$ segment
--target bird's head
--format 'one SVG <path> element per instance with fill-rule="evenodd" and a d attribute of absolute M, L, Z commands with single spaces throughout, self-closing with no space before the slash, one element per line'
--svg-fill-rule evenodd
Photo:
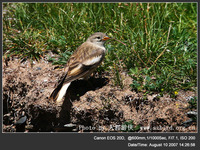
<path fill-rule="evenodd" d="M 105 42 L 109 39 L 111 38 L 109 37 L 104 33 L 100 32 L 97 32 L 93 34 L 87 39 L 87 42 L 91 42 L 100 46 L 103 46 Z"/>

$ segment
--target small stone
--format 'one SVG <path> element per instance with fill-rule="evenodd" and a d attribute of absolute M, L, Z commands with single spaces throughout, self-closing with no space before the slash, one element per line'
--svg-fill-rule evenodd
<path fill-rule="evenodd" d="M 41 70 L 41 67 L 36 67 L 36 70 Z"/>
<path fill-rule="evenodd" d="M 15 124 L 22 124 L 27 120 L 27 116 L 25 116 L 21 117 L 18 121 L 17 120 Z"/>
<path fill-rule="evenodd" d="M 76 127 L 76 124 L 68 123 L 70 124 L 65 124 L 64 127 Z"/>

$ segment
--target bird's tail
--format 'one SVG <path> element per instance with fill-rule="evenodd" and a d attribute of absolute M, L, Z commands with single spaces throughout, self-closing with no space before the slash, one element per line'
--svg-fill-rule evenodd
<path fill-rule="evenodd" d="M 55 103 L 59 103 L 62 99 L 64 95 L 65 95 L 68 88 L 71 82 L 67 83 L 64 83 L 64 79 L 63 78 L 62 83 L 61 81 L 57 87 L 56 87 L 52 93 L 51 92 L 50 99 L 51 99 L 55 101 L 57 102 Z"/>

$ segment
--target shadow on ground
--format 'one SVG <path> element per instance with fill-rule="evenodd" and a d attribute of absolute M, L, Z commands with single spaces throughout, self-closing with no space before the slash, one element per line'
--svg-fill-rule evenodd
<path fill-rule="evenodd" d="M 67 128 L 69 129 L 64 128 L 64 125 L 71 122 L 71 117 L 70 119 L 71 113 L 72 104 L 75 100 L 78 101 L 79 101 L 81 96 L 83 96 L 86 92 L 90 91 L 94 91 L 97 89 L 101 88 L 107 84 L 108 82 L 108 78 L 94 78 L 92 77 L 87 80 L 88 81 L 84 80 L 77 80 L 71 83 L 70 87 L 68 89 L 66 94 L 65 99 L 61 107 L 61 109 L 59 113 L 59 117 L 58 120 L 59 124 L 56 128 L 56 131 L 68 131 L 72 129 Z"/>

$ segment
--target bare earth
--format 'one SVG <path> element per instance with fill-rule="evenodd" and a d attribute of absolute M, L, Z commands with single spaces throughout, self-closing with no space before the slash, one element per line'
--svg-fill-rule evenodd
<path fill-rule="evenodd" d="M 55 103 L 48 99 L 56 84 L 63 75 L 63 69 L 56 69 L 52 64 L 47 61 L 43 60 L 36 62 L 32 65 L 27 61 L 21 62 L 16 58 L 10 58 L 10 60 L 3 60 L 3 132 L 122 132 L 122 127 L 125 122 L 132 122 L 133 128 L 140 124 L 140 129 L 135 132 L 197 132 L 197 126 L 195 121 L 188 124 L 183 123 L 190 119 L 186 113 L 190 111 L 188 101 L 191 96 L 196 96 L 197 94 L 191 91 L 180 91 L 175 99 L 166 94 L 160 97 L 157 93 L 144 96 L 143 93 L 137 93 L 128 86 L 132 83 L 132 79 L 128 75 L 124 74 L 122 75 L 124 79 L 124 88 L 123 90 L 118 87 L 114 87 L 112 83 L 112 74 L 106 73 L 100 76 L 96 74 L 87 81 L 79 80 L 73 82 L 70 86 L 64 101 L 60 106 L 56 106 Z"/>

